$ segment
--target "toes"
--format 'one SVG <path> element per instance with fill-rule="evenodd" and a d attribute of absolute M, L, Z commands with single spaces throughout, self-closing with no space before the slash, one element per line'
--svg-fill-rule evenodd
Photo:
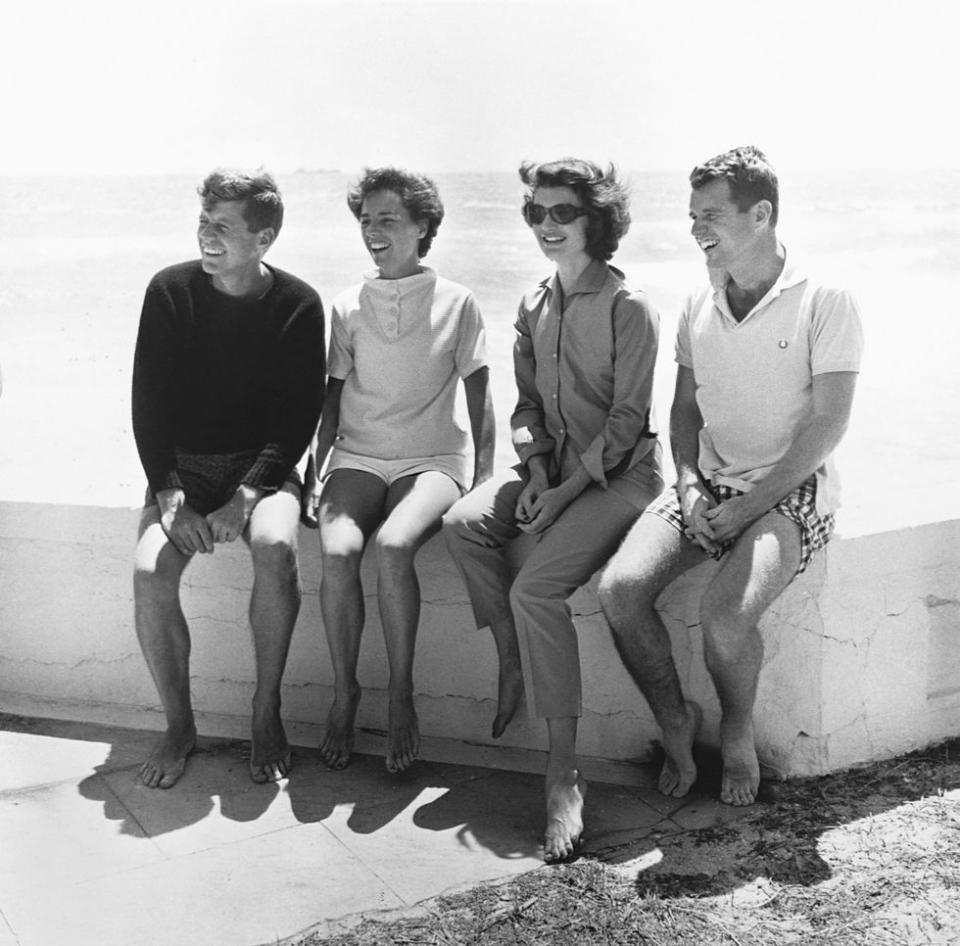
<path fill-rule="evenodd" d="M 258 765 L 251 763 L 250 768 L 250 773 L 252 781 L 257 784 L 262 784 L 279 781 L 287 777 L 292 766 L 292 758 L 289 754 L 283 758 Z"/>
<path fill-rule="evenodd" d="M 183 770 L 180 771 L 168 772 L 163 775 L 156 784 L 156 787 L 163 789 L 169 789 L 177 782 Z"/>
<path fill-rule="evenodd" d="M 320 746 L 320 754 L 323 761 L 329 768 L 335 771 L 341 771 L 346 768 L 350 761 L 352 748 L 348 745 L 338 744 L 332 745 L 326 743 Z"/>
<path fill-rule="evenodd" d="M 544 842 L 544 861 L 548 863 L 557 863 L 573 857 L 581 839 L 580 834 L 573 838 L 565 833 L 561 835 L 547 835 Z"/>

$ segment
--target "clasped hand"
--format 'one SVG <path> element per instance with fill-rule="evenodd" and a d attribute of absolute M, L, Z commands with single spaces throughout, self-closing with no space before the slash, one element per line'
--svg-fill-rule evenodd
<path fill-rule="evenodd" d="M 563 485 L 551 488 L 544 488 L 532 480 L 525 485 L 518 498 L 515 513 L 518 529 L 529 534 L 537 534 L 547 529 L 558 517 L 569 504 L 570 498 Z"/>
<path fill-rule="evenodd" d="M 214 551 L 215 544 L 233 541 L 243 533 L 253 509 L 262 492 L 252 487 L 241 485 L 227 503 L 204 517 L 187 505 L 182 490 L 167 490 L 157 494 L 161 511 L 160 522 L 164 532 L 175 547 L 182 555 L 191 555 L 195 553 L 208 554 Z"/>
<path fill-rule="evenodd" d="M 718 503 L 709 492 L 700 486 L 693 486 L 682 492 L 681 507 L 686 526 L 684 534 L 712 556 L 740 536 L 755 519 L 744 496 L 736 496 Z"/>

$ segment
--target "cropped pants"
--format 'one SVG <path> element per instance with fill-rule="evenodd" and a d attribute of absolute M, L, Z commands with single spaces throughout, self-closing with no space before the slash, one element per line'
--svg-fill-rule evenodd
<path fill-rule="evenodd" d="M 465 582 L 478 628 L 485 627 L 513 616 L 518 635 L 528 706 L 533 717 L 581 716 L 582 694 L 578 641 L 567 599 L 610 558 L 643 509 L 609 486 L 589 485 L 544 532 L 532 537 L 532 545 L 514 578 L 507 557 L 507 544 L 522 534 L 515 521 L 516 501 L 526 481 L 515 468 L 489 480 L 459 500 L 444 517 L 444 534 L 449 550 Z M 652 470 L 649 497 L 656 495 L 663 480 Z"/>

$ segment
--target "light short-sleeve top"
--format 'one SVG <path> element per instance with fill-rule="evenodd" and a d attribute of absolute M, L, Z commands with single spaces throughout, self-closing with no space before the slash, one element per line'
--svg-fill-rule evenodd
<path fill-rule="evenodd" d="M 694 372 L 697 401 L 703 420 L 699 441 L 699 468 L 706 481 L 749 492 L 783 458 L 813 407 L 812 380 L 815 375 L 833 372 L 859 372 L 863 348 L 863 335 L 858 305 L 848 292 L 818 284 L 790 264 L 789 258 L 775 284 L 739 323 L 733 316 L 726 297 L 726 283 L 703 289 L 685 299 L 679 323 L 676 347 L 676 362 Z M 817 510 L 822 514 L 833 512 L 839 504 L 839 484 L 832 455 L 817 469 Z"/>
<path fill-rule="evenodd" d="M 332 304 L 328 376 L 344 380 L 336 447 L 351 453 L 383 459 L 399 459 L 455 454 L 466 456 L 468 437 L 456 416 L 456 383 L 487 364 L 484 326 L 477 302 L 469 290 L 423 265 L 419 273 L 399 279 L 381 279 L 374 273 L 366 274 L 362 283 L 340 294 Z"/>

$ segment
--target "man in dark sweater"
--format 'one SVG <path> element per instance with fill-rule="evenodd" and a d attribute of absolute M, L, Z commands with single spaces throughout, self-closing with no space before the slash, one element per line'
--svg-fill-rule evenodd
<path fill-rule="evenodd" d="M 201 259 L 164 268 L 149 284 L 143 304 L 133 371 L 133 429 L 149 486 L 139 529 L 134 582 L 136 632 L 166 713 L 168 728 L 141 769 L 141 780 L 150 787 L 170 788 L 182 774 L 197 737 L 191 701 L 189 669 L 190 636 L 179 600 L 180 577 L 194 553 L 212 554 L 217 544 L 242 537 L 251 550 L 254 574 L 250 611 L 257 670 L 252 719 L 251 776 L 256 783 L 284 778 L 290 768 L 290 752 L 280 716 L 280 685 L 300 601 L 297 543 L 300 508 L 300 481 L 296 466 L 315 431 L 322 404 L 325 372 L 324 315 L 318 294 L 304 282 L 262 261 L 282 227 L 283 201 L 270 174 L 216 170 L 203 181 L 198 236 Z"/>

